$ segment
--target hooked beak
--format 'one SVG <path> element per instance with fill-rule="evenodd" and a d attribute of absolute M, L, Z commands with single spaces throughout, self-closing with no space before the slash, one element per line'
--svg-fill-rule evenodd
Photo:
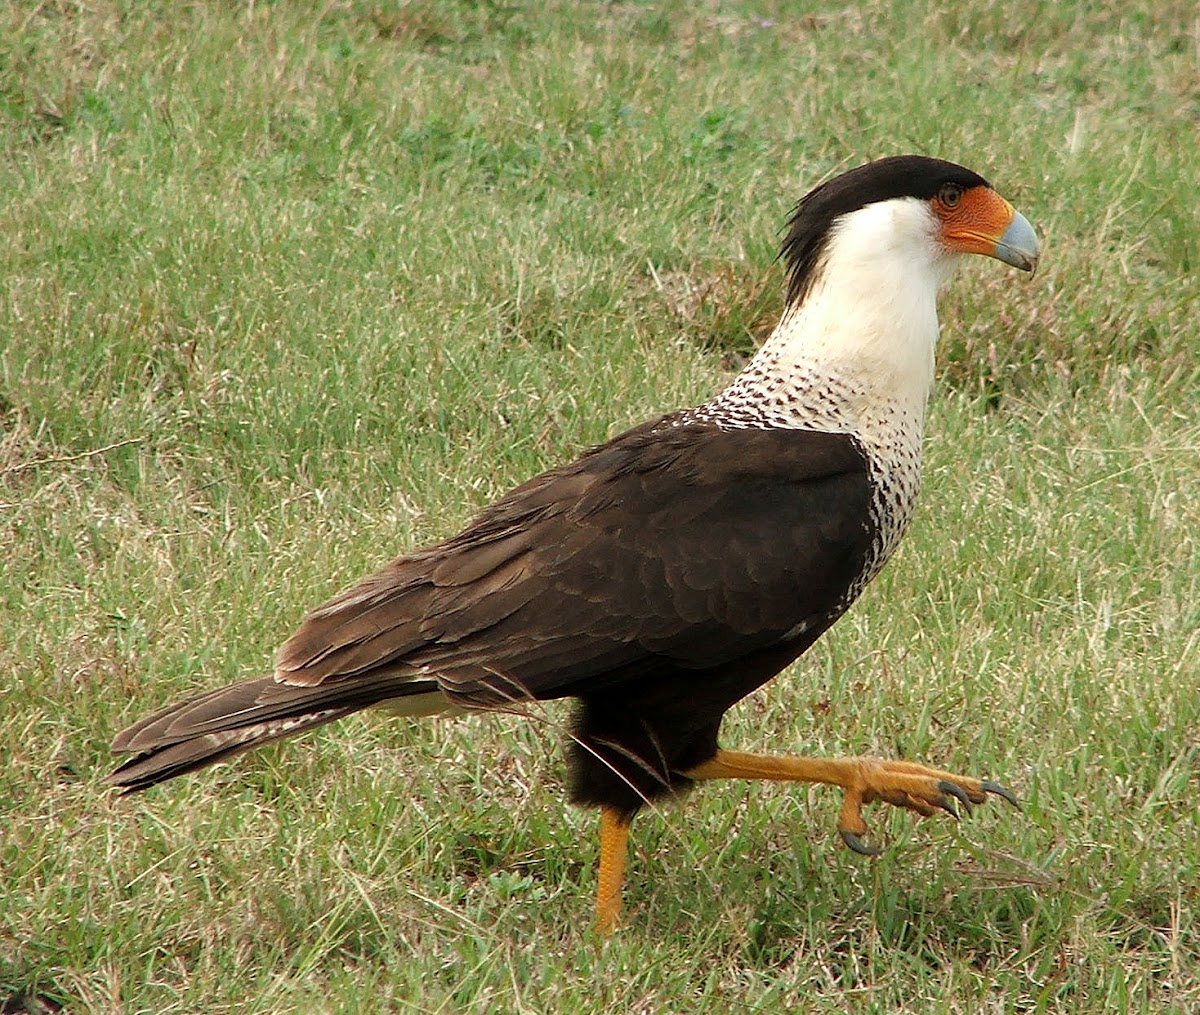
<path fill-rule="evenodd" d="M 1033 271 L 1036 267 L 1040 251 L 1040 244 L 1031 224 L 1022 214 L 1014 210 L 1012 219 L 995 244 L 992 256 L 1001 261 L 1024 271 Z"/>

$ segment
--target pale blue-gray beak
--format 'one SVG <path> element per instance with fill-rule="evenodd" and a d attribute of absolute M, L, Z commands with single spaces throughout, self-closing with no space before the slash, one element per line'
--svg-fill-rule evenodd
<path fill-rule="evenodd" d="M 1005 263 L 1026 271 L 1033 271 L 1036 267 L 1040 251 L 1040 244 L 1031 224 L 1023 215 L 1014 210 L 1012 220 L 996 243 L 993 256 Z"/>

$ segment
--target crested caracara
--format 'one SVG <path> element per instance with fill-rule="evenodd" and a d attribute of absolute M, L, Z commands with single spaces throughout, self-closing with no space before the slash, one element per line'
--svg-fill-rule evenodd
<path fill-rule="evenodd" d="M 841 616 L 892 554 L 912 515 L 921 477 L 922 437 L 938 335 L 936 295 L 964 254 L 982 254 L 1031 272 L 1040 248 L 1032 226 L 980 176 L 958 165 L 926 157 L 902 156 L 872 162 L 827 181 L 798 202 L 781 254 L 788 272 L 786 307 L 776 329 L 740 375 L 709 402 L 644 423 L 523 484 L 485 509 L 459 535 L 400 557 L 310 613 L 279 652 L 273 673 L 172 704 L 118 734 L 113 747 L 131 755 L 109 780 L 133 791 L 376 705 L 410 717 L 506 707 L 525 701 L 572 697 L 577 703 L 570 739 L 571 801 L 601 810 L 596 920 L 604 932 L 617 924 L 629 825 L 639 807 L 707 779 L 753 778 L 830 784 L 845 793 L 837 829 L 848 847 L 867 853 L 862 806 L 878 800 L 925 815 L 1012 794 L 995 783 L 899 761 L 768 756 L 729 750 L 718 745 L 724 712 L 799 657 Z"/>

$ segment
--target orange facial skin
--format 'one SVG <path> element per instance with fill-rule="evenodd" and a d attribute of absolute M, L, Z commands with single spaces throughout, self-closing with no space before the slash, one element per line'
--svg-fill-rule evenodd
<path fill-rule="evenodd" d="M 959 252 L 996 256 L 997 246 L 1017 214 L 1011 204 L 990 187 L 978 186 L 964 190 L 948 184 L 931 202 L 934 212 L 942 222 L 941 240 L 949 249 Z"/>

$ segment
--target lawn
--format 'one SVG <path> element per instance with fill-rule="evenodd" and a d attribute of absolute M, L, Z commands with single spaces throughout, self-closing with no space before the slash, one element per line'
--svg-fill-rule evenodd
<path fill-rule="evenodd" d="M 222 2 L 22 1 L 0 6 L 0 876 L 0 1012 L 139 1013 L 1195 1012 L 1200 1006 L 1200 363 L 1200 27 L 1192 0 L 797 3 Z M 946 292 L 922 506 L 900 554 L 843 621 L 807 657 L 729 715 L 724 742 L 743 749 L 904 757 L 1001 780 L 1022 796 L 1024 812 L 990 804 L 959 824 L 870 809 L 885 855 L 869 861 L 839 846 L 833 791 L 719 782 L 634 823 L 625 929 L 603 942 L 590 929 L 596 817 L 562 804 L 561 706 L 533 714 L 419 723 L 366 715 L 131 798 L 105 789 L 115 731 L 180 695 L 262 672 L 307 610 L 400 552 L 449 534 L 506 488 L 653 414 L 702 400 L 729 380 L 783 305 L 776 250 L 789 209 L 808 188 L 842 167 L 907 150 L 954 159 L 984 174 L 1036 225 L 1046 244 L 1036 278 L 976 258 Z"/>

